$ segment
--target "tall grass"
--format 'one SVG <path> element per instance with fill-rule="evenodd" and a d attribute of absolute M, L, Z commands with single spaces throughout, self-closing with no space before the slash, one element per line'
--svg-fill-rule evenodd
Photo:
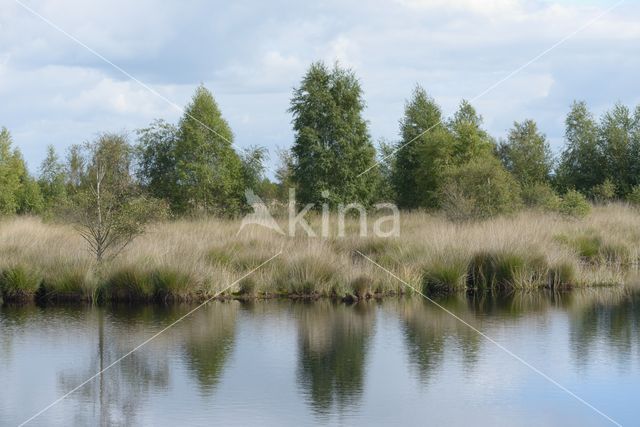
<path fill-rule="evenodd" d="M 624 205 L 597 206 L 587 218 L 577 220 L 541 212 L 529 211 L 479 222 L 454 223 L 441 216 L 418 212 L 402 213 L 400 236 L 388 239 L 373 237 L 360 237 L 358 218 L 348 218 L 346 229 L 354 232 L 343 238 L 337 237 L 337 218 L 331 218 L 330 238 L 310 238 L 300 232 L 296 237 L 286 237 L 256 226 L 247 227 L 238 235 L 239 221 L 214 219 L 182 220 L 154 224 L 118 257 L 97 267 L 81 238 L 69 226 L 47 223 L 32 216 L 0 220 L 0 291 L 5 300 L 41 298 L 49 299 L 122 300 L 201 300 L 222 293 L 222 297 L 265 297 L 278 296 L 356 298 L 411 292 L 405 285 L 357 254 L 364 254 L 414 286 L 431 294 L 451 293 L 470 289 L 478 291 L 570 287 L 625 284 L 635 279 L 640 246 L 640 213 Z M 229 289 L 225 288 L 280 251 L 281 255 Z M 316 231 L 320 230 L 322 218 L 315 216 L 309 221 Z"/>

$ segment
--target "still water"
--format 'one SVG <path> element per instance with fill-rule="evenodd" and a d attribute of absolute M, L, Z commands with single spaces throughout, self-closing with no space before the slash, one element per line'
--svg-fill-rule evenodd
<path fill-rule="evenodd" d="M 433 304 L 418 298 L 391 298 L 352 305 L 322 301 L 308 303 L 287 301 L 215 302 L 199 310 L 33 420 L 29 425 L 65 426 L 82 425 L 382 425 L 554 425 L 563 426 L 614 425 L 604 417 Z M 539 293 L 480 298 L 461 295 L 440 302 L 452 312 L 622 425 L 640 425 L 640 294 L 615 290 L 589 290 L 557 295 Z M 194 307 L 190 306 L 42 307 L 30 305 L 0 307 L 0 425 L 18 425 Z"/>

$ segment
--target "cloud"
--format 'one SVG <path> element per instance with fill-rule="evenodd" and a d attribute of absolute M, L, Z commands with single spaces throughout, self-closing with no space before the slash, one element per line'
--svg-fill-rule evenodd
<path fill-rule="evenodd" d="M 297 85 L 309 64 L 319 59 L 352 67 L 361 80 L 368 108 L 365 113 L 373 137 L 396 140 L 404 103 L 416 83 L 421 83 L 450 115 L 463 97 L 470 99 L 602 12 L 616 0 L 595 2 L 523 0 L 474 1 L 410 0 L 357 2 L 343 1 L 310 2 L 242 0 L 230 3 L 213 3 L 203 0 L 181 2 L 129 1 L 29 0 L 28 5 L 71 34 L 179 105 L 186 105 L 195 87 L 202 82 L 212 90 L 234 131 L 237 146 L 264 145 L 271 149 L 290 145 L 292 137 L 288 104 L 292 88 Z M 181 113 L 15 3 L 7 0 L 0 17 L 0 124 L 9 127 L 33 170 L 44 154 L 43 146 L 50 142 L 60 148 L 91 138 L 97 131 L 140 128 L 157 116 L 176 121 Z M 636 22 L 640 6 L 629 1 L 475 102 L 490 132 L 501 137 L 514 120 L 534 118 L 557 146 L 561 140 L 563 117 L 573 99 L 585 99 L 597 114 L 619 100 L 630 105 L 640 102 L 639 95 L 634 93 L 640 61 L 637 52 L 640 30 Z"/>

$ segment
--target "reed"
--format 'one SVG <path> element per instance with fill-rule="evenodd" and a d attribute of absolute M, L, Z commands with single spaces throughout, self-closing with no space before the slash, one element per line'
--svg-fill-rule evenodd
<path fill-rule="evenodd" d="M 401 213 L 400 237 L 378 239 L 369 228 L 367 237 L 359 237 L 359 218 L 347 218 L 346 229 L 354 232 L 344 237 L 337 237 L 337 218 L 331 217 L 329 238 L 307 237 L 301 230 L 296 237 L 286 237 L 257 226 L 248 227 L 238 234 L 240 221 L 215 219 L 180 220 L 154 224 L 116 259 L 96 265 L 82 240 L 70 226 L 46 222 L 32 216 L 0 219 L 0 291 L 4 300 L 43 298 L 47 299 L 120 300 L 202 300 L 221 293 L 221 297 L 272 297 L 276 296 L 358 298 L 411 292 L 408 287 L 358 254 L 364 254 L 413 286 L 430 294 L 444 294 L 468 290 L 493 291 L 547 287 L 553 289 L 601 285 L 619 285 L 636 281 L 640 243 L 640 214 L 634 209 L 621 203 L 606 206 L 596 206 L 586 218 L 576 219 L 535 211 L 527 211 L 478 222 L 451 222 L 442 216 L 421 212 Z M 281 255 L 244 279 L 239 279 L 280 251 Z M 313 215 L 309 222 L 316 231 L 321 229 L 321 218 Z M 288 229 L 282 219 L 281 229 Z"/>

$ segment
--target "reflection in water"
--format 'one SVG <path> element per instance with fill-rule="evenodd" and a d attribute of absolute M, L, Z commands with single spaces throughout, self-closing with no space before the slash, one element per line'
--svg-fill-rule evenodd
<path fill-rule="evenodd" d="M 598 294 L 587 304 L 582 301 L 576 301 L 580 296 L 573 297 L 574 306 L 580 307 L 570 311 L 570 339 L 572 354 L 577 366 L 583 367 L 590 363 L 598 351 L 604 351 L 608 360 L 617 359 L 618 363 L 623 367 L 631 362 L 635 351 L 637 357 L 640 352 L 640 292 L 619 292 L 605 295 Z"/>
<path fill-rule="evenodd" d="M 298 380 L 312 408 L 319 414 L 327 414 L 335 404 L 339 413 L 356 404 L 362 393 L 365 373 L 365 361 L 375 317 L 375 306 L 370 302 L 359 303 L 352 306 L 326 301 L 318 301 L 310 303 L 300 303 L 293 306 L 299 323 L 298 330 L 298 347 L 299 351 Z"/>
<path fill-rule="evenodd" d="M 410 298 L 399 301 L 396 309 L 400 315 L 410 364 L 417 372 L 421 381 L 426 384 L 442 363 L 448 340 L 452 341 L 451 346 L 458 349 L 461 353 L 464 366 L 466 370 L 471 371 L 476 360 L 482 338 L 475 332 L 454 317 L 425 299 Z M 465 296 L 456 296 L 438 302 L 462 319 L 471 324 L 475 324 L 471 311 L 467 308 Z"/>
<path fill-rule="evenodd" d="M 588 408 L 567 404 L 566 396 L 517 363 L 511 360 L 469 327 L 422 298 L 389 298 L 379 303 L 371 301 L 350 305 L 328 301 L 303 302 L 271 301 L 244 305 L 234 301 L 214 303 L 202 308 L 77 391 L 42 418 L 44 425 L 171 425 L 169 418 L 177 411 L 203 425 L 214 419 L 221 424 L 298 424 L 309 420 L 355 424 L 381 423 L 381 405 L 393 415 L 414 411 L 418 420 L 448 421 L 452 415 L 459 425 L 478 419 L 504 420 L 503 424 L 518 424 L 523 418 L 540 425 L 561 415 L 592 420 Z M 595 289 L 556 294 L 540 292 L 503 295 L 459 295 L 437 301 L 469 324 L 504 343 L 533 365 L 538 366 L 572 389 L 578 389 L 622 423 L 634 425 L 633 402 L 640 388 L 640 291 Z M 66 393 L 193 308 L 193 306 L 41 307 L 29 306 L 0 306 L 0 384 L 13 384 L 0 389 L 0 424 L 16 425 L 47 404 Z M 277 384 L 280 398 L 264 403 L 263 388 L 254 385 Z M 456 418 L 460 401 L 477 403 L 469 409 L 476 412 Z M 36 389 L 37 399 L 20 399 Z M 555 392 L 554 398 L 535 399 Z"/>
<path fill-rule="evenodd" d="M 222 373 L 225 363 L 229 356 L 233 347 L 239 303 L 234 301 L 220 303 L 213 306 L 209 305 L 194 313 L 184 329 L 185 339 L 184 347 L 190 371 L 194 374 L 203 392 L 209 394 L 213 392 Z"/>
<path fill-rule="evenodd" d="M 168 366 L 166 358 L 148 357 L 148 353 L 142 351 L 133 353 L 103 373 L 71 395 L 73 399 L 78 399 L 88 409 L 74 413 L 74 425 L 91 425 L 98 419 L 101 426 L 118 425 L 136 425 L 136 415 L 142 402 L 151 389 L 162 389 L 168 387 Z M 117 322 L 104 319 L 108 316 L 103 308 L 97 308 L 89 313 L 83 321 L 95 332 L 95 349 L 86 360 L 86 365 L 74 370 L 61 372 L 57 377 L 61 394 L 73 389 L 97 373 L 102 371 L 130 350 L 129 340 L 122 338 L 140 335 L 140 328 L 117 317 L 118 311 L 115 311 Z M 149 308 L 126 312 L 125 319 L 154 317 Z"/>

